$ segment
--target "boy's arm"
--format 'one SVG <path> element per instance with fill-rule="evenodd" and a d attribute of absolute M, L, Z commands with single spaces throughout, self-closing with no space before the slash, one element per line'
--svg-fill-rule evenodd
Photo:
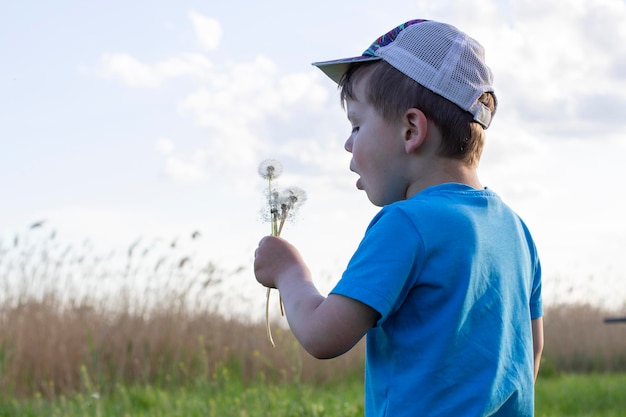
<path fill-rule="evenodd" d="M 534 375 L 535 381 L 537 378 L 544 344 L 543 321 L 543 317 L 539 317 L 539 318 L 532 320 L 533 351 L 534 353 Z"/>
<path fill-rule="evenodd" d="M 309 271 L 297 250 L 285 240 L 273 236 L 262 239 L 256 252 L 254 265 L 256 278 L 262 284 L 271 288 L 278 288 L 284 303 L 285 311 L 291 330 L 305 349 L 313 356 L 322 359 L 330 358 L 343 354 L 355 345 L 378 320 L 380 314 L 370 307 L 355 300 L 339 295 L 322 296 L 314 285 Z"/>

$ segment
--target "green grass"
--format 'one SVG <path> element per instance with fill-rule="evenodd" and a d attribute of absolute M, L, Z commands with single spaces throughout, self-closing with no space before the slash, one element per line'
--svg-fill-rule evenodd
<path fill-rule="evenodd" d="M 611 417 L 619 417 L 626 416 L 626 372 L 617 374 L 567 374 L 538 380 L 536 390 L 536 415 L 543 417 L 590 417 L 594 416 Z"/>
<path fill-rule="evenodd" d="M 53 400 L 49 400 L 39 397 L 32 400 L 22 401 L 13 400 L 5 403 L 0 403 L 0 416 L 88 417 L 114 417 L 145 417 L 268 416 L 320 417 L 325 416 L 363 416 L 363 410 L 361 381 L 356 377 L 347 378 L 344 382 L 335 382 L 322 386 L 301 383 L 279 384 L 270 383 L 260 380 L 251 384 L 244 385 L 237 379 L 232 377 L 228 368 L 224 368 L 210 381 L 202 381 L 190 387 L 175 389 L 163 389 L 152 386 L 134 386 L 130 387 L 118 386 L 110 396 L 100 397 L 89 394 L 74 395 L 70 398 L 61 397 Z"/>
<path fill-rule="evenodd" d="M 25 401 L 12 400 L 0 404 L 0 416 L 93 417 L 138 417 L 275 416 L 296 416 L 301 417 L 332 416 L 354 417 L 363 415 L 362 394 L 362 381 L 356 376 L 347 378 L 343 381 L 319 385 L 310 383 L 272 384 L 261 380 L 246 386 L 231 376 L 226 367 L 211 382 L 203 381 L 191 387 L 176 389 L 162 389 L 151 386 L 118 386 L 110 396 L 98 397 L 88 393 L 48 400 L 40 397 Z M 548 378 L 540 378 L 537 384 L 536 403 L 536 415 L 542 417 L 575 417 L 592 416 L 615 417 L 626 416 L 626 374 L 567 374 Z"/>

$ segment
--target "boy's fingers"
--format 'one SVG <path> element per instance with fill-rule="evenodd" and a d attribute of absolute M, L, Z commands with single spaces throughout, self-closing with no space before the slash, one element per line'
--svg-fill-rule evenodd
<path fill-rule="evenodd" d="M 255 258 L 257 257 L 260 247 L 262 246 L 264 242 L 267 238 L 267 236 L 265 236 L 259 241 L 258 246 L 255 251 L 254 254 Z"/>

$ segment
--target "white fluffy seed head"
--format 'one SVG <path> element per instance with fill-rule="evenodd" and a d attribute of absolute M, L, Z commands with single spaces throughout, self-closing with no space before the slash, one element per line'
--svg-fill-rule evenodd
<path fill-rule="evenodd" d="M 286 189 L 281 193 L 281 203 L 287 205 L 290 209 L 297 205 L 299 206 L 305 202 L 307 197 L 305 191 L 299 187 L 290 187 Z"/>
<path fill-rule="evenodd" d="M 264 179 L 271 181 L 279 177 L 282 172 L 282 164 L 278 161 L 274 159 L 266 159 L 259 165 L 258 170 L 259 175 Z"/>

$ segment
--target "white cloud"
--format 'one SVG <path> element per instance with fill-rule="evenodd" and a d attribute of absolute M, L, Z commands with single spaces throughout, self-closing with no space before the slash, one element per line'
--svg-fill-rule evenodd
<path fill-rule="evenodd" d="M 127 53 L 118 53 L 114 54 L 103 54 L 101 58 L 101 63 L 100 68 L 96 73 L 105 78 L 116 79 L 120 80 L 126 84 L 135 87 L 159 87 L 168 79 L 185 76 L 191 76 L 202 79 L 210 75 L 213 68 L 213 64 L 208 58 L 203 55 L 195 53 L 184 53 L 152 65 L 144 63 Z"/>
<path fill-rule="evenodd" d="M 153 68 L 141 62 L 129 54 L 123 53 L 117 54 L 104 54 L 101 58 L 101 64 L 102 68 L 99 72 L 103 77 L 107 78 L 120 79 L 127 84 L 131 86 L 146 87 L 156 87 L 160 85 L 161 79 Z"/>
<path fill-rule="evenodd" d="M 513 2 L 512 19 L 501 19 L 503 24 L 496 26 L 491 38 L 486 39 L 488 59 L 494 67 L 496 86 L 504 90 L 508 100 L 514 103 L 507 111 L 519 118 L 520 122 L 540 130 L 570 137 L 587 135 L 604 127 L 601 122 L 624 125 L 626 119 L 611 111 L 600 114 L 589 110 L 590 103 L 597 102 L 623 104 L 626 93 L 626 79 L 614 69 L 615 57 L 626 57 L 626 34 L 622 23 L 626 18 L 626 4 L 618 0 L 606 0 L 595 2 L 561 0 L 548 2 L 525 1 Z"/>
<path fill-rule="evenodd" d="M 314 154 L 323 154 L 322 147 L 335 146 L 326 139 L 335 137 L 331 132 L 336 131 L 337 116 L 341 117 L 339 103 L 329 103 L 330 95 L 327 88 L 321 85 L 322 78 L 314 71 L 283 75 L 278 73 L 272 61 L 265 57 L 259 56 L 250 62 L 227 65 L 200 89 L 191 93 L 180 103 L 179 108 L 182 113 L 192 115 L 197 124 L 208 128 L 209 138 L 204 149 L 213 171 L 232 174 L 241 170 L 242 166 L 251 167 L 258 163 L 259 155 L 268 155 L 280 157 L 298 158 L 302 168 L 319 163 L 327 164 L 322 157 L 313 158 L 306 150 L 315 150 Z M 335 106 L 336 112 L 328 112 L 329 105 Z"/>
<path fill-rule="evenodd" d="M 194 30 L 197 37 L 202 46 L 209 51 L 213 51 L 217 49 L 221 40 L 222 30 L 220 22 L 212 18 L 204 16 L 196 12 L 189 12 L 188 15 L 193 25 Z"/>

